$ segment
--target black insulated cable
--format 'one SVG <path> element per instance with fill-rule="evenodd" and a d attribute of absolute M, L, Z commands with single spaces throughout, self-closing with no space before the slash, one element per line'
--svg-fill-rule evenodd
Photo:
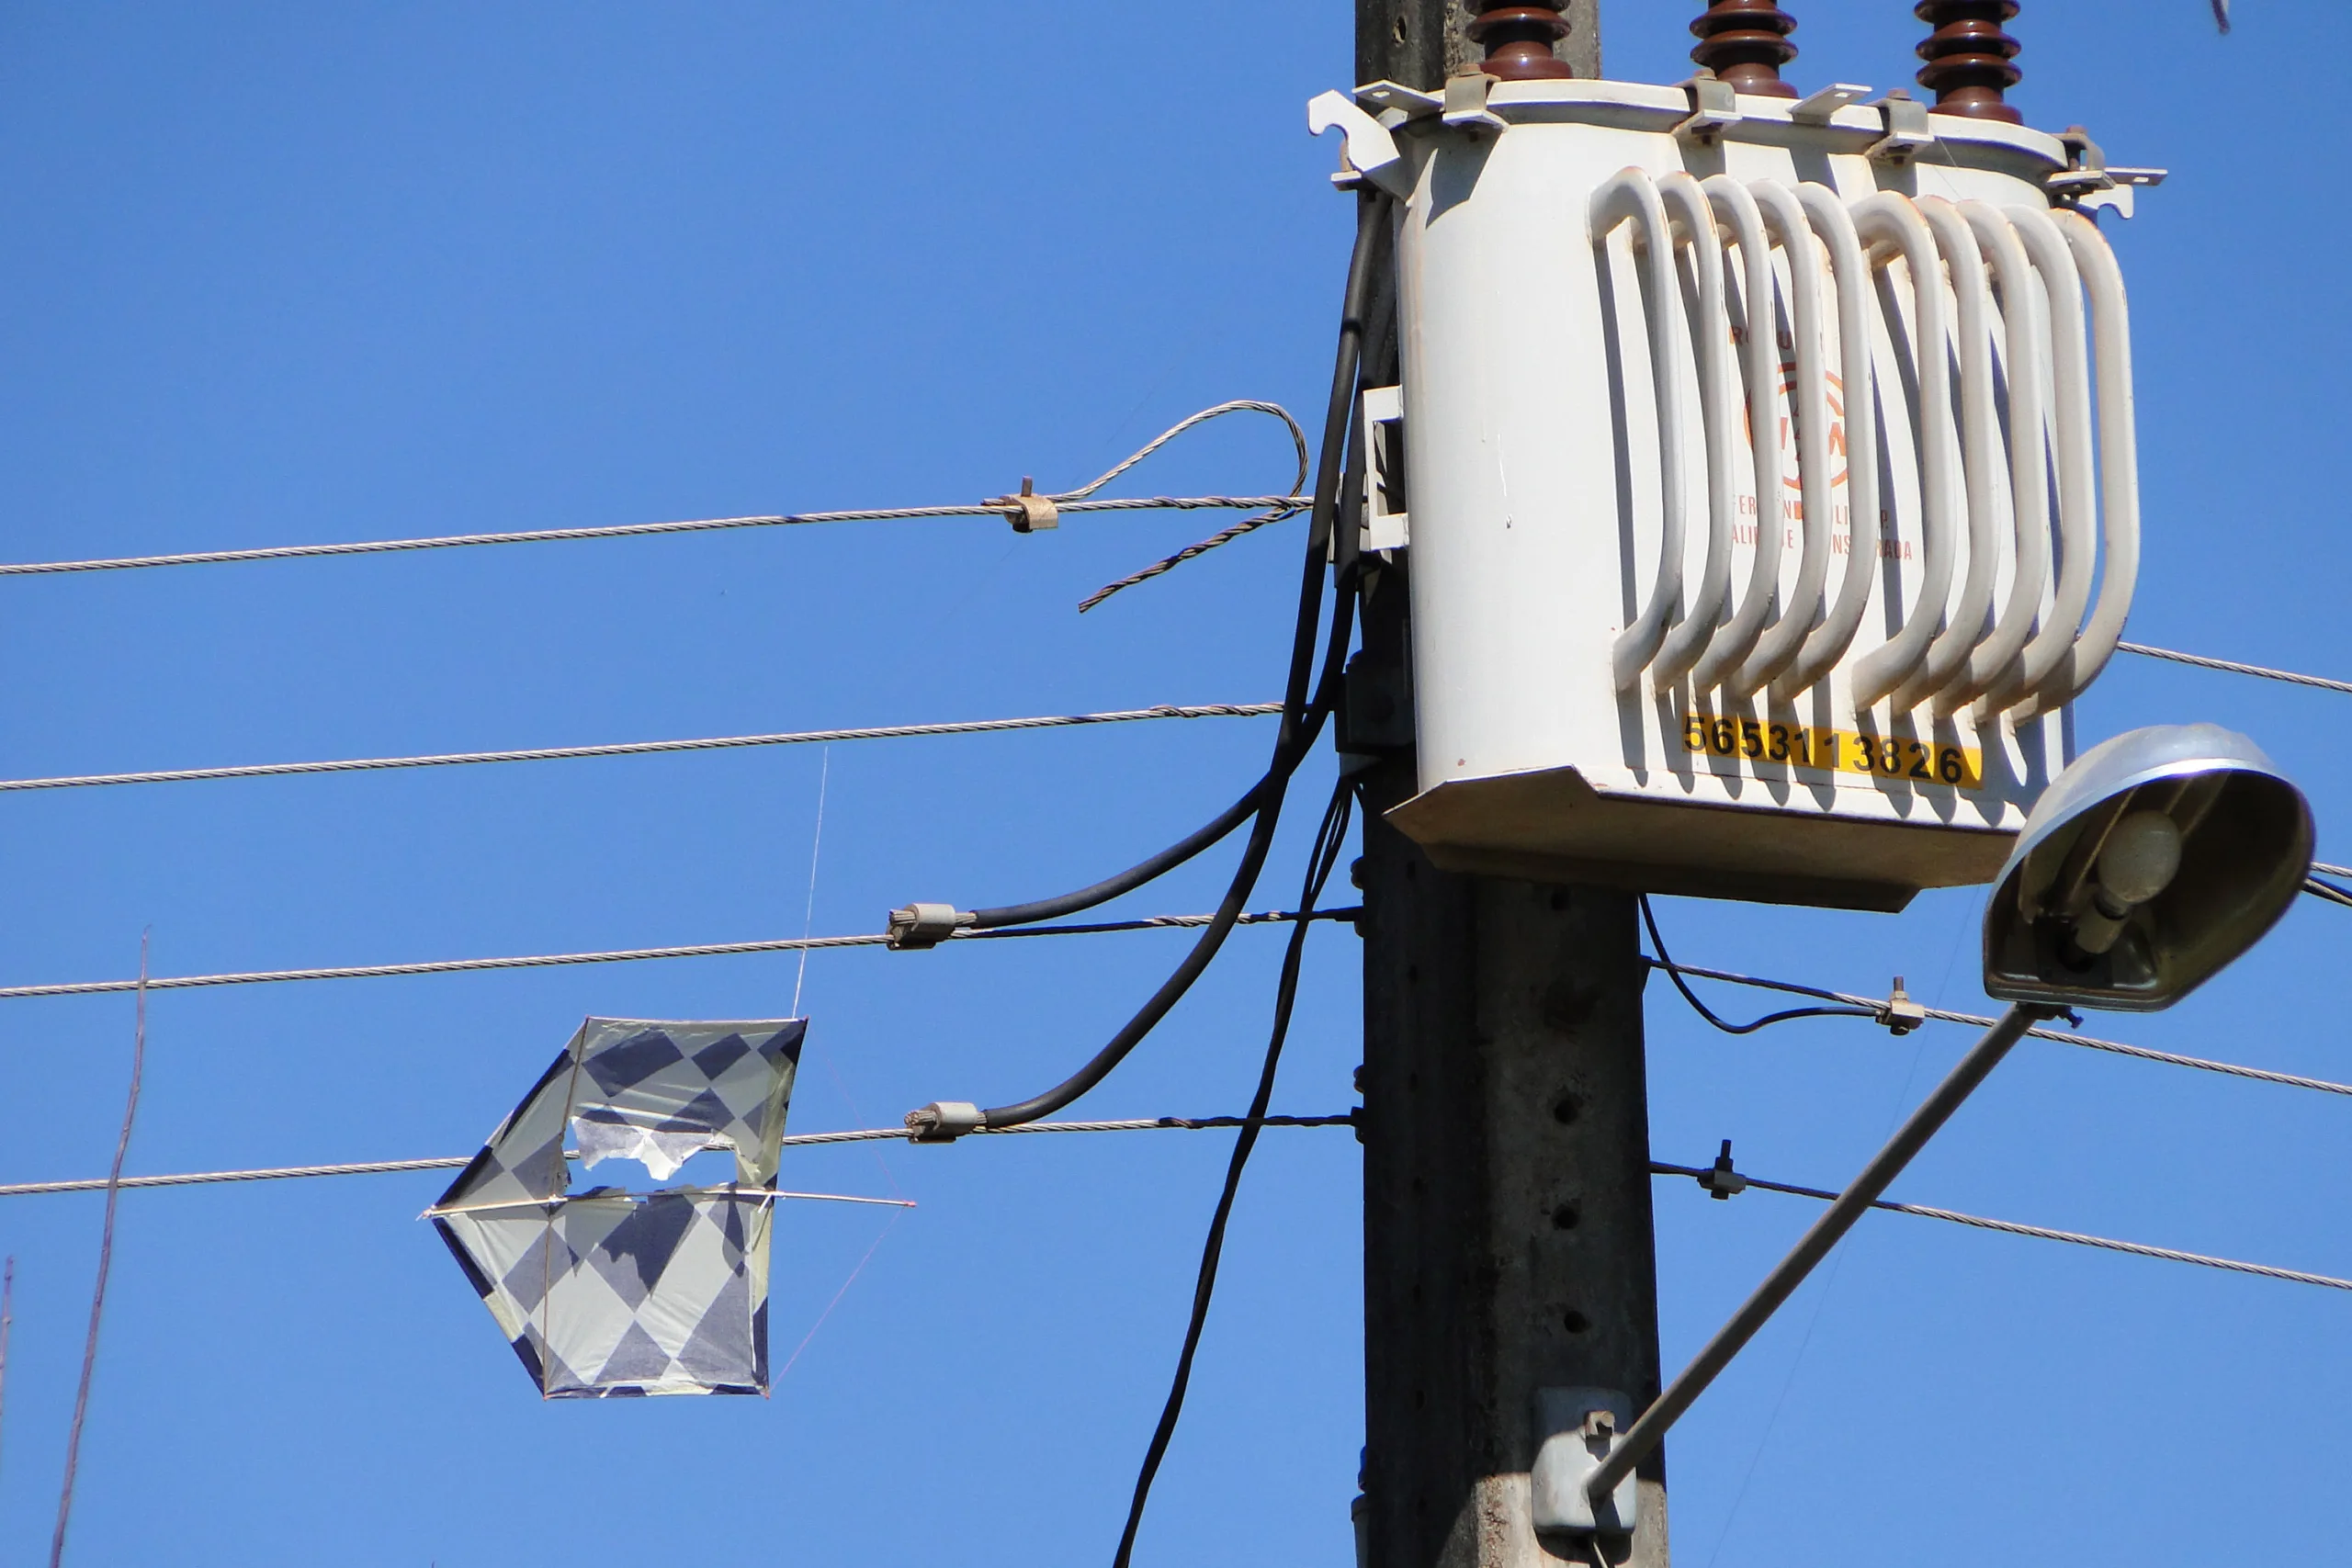
<path fill-rule="evenodd" d="M 1667 973 L 1686 1001 L 1706 1021 L 1722 1032 L 1736 1035 L 1749 1034 L 1775 1023 L 1813 1017 L 1859 1017 L 1875 1020 L 1881 1015 L 1874 1010 L 1838 1002 L 1834 993 L 1791 985 L 1785 988 L 1825 998 L 1837 1005 L 1796 1008 L 1765 1015 L 1745 1024 L 1731 1024 L 1710 1010 L 1691 988 L 1664 944 L 1646 893 L 1638 896 L 1639 908 L 1656 956 L 1652 964 Z"/>
<path fill-rule="evenodd" d="M 1327 416 L 1311 513 L 1307 556 L 1311 583 L 1302 592 L 1301 634 L 1319 624 L 1321 573 L 1317 568 L 1338 523 L 1338 548 L 1329 551 L 1341 579 L 1352 579 L 1360 529 L 1361 487 L 1349 474 L 1360 475 L 1360 458 L 1351 452 L 1336 495 L 1329 482 L 1340 455 L 1340 436 L 1353 430 L 1365 342 L 1379 344 L 1388 338 L 1394 290 L 1383 290 L 1367 332 L 1363 297 L 1374 269 L 1364 265 L 1385 229 L 1370 214 L 1385 214 L 1385 205 L 1372 201 L 1363 210 L 1343 310 L 1342 345 Z M 1057 919 L 1098 906 L 1158 878 L 1224 840 L 1255 813 L 1270 789 L 1279 793 L 1316 737 L 1310 732 L 1300 741 L 1292 731 L 1301 691 L 1302 651 L 1312 640 L 1295 637 L 1291 688 L 1286 692 L 1283 732 L 1277 736 L 1274 761 L 1238 800 L 1195 832 L 1108 879 L 1057 897 L 972 911 L 969 928 L 986 930 Z M 1352 325 L 1353 347 L 1345 341 Z M 1344 654 L 1345 637 L 1336 640 Z"/>
<path fill-rule="evenodd" d="M 976 1112 L 963 1106 L 960 1126 L 941 1101 L 910 1113 L 907 1122 L 919 1137 L 956 1136 L 977 1125 L 993 1128 L 1022 1124 L 1056 1113 L 1101 1082 L 1170 1011 L 1216 957 L 1245 906 L 1271 849 L 1287 784 L 1339 699 L 1352 628 L 1353 582 L 1358 555 L 1354 526 L 1360 520 L 1363 440 L 1355 429 L 1363 338 L 1377 256 L 1387 228 L 1385 197 L 1362 197 L 1345 292 L 1331 390 L 1318 463 L 1283 716 L 1268 772 L 1257 787 L 1253 827 L 1223 902 L 1183 961 L 1135 1015 L 1079 1071 L 1045 1092 L 1024 1100 Z M 1331 623 L 1319 681 L 1309 701 L 1328 558 L 1336 568 Z"/>
<path fill-rule="evenodd" d="M 1262 777 L 1234 804 L 1209 823 L 1176 843 L 1110 878 L 1072 893 L 1017 905 L 980 909 L 973 912 L 972 928 L 986 930 L 1047 920 L 1088 909 L 1144 885 L 1183 863 L 1227 837 L 1255 811 L 1269 781 Z"/>
<path fill-rule="evenodd" d="M 1287 946 L 1278 983 L 1272 1024 L 1257 1089 L 1233 1153 L 1204 1247 L 1191 1313 L 1171 1385 L 1139 1472 L 1124 1532 L 1114 1560 L 1114 1568 L 1128 1568 L 1149 1492 L 1179 1422 L 1217 1277 L 1223 1243 L 1243 1172 L 1266 1118 L 1294 1007 L 1308 921 L 1300 922 Z M 1301 897 L 1301 910 L 1311 910 L 1336 865 L 1346 839 L 1352 806 L 1352 781 L 1340 780 L 1317 832 Z"/>

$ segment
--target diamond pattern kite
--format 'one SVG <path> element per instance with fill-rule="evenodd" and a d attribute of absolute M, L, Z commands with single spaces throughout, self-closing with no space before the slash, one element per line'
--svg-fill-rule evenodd
<path fill-rule="evenodd" d="M 591 1019 L 428 1213 L 546 1398 L 767 1393 L 766 1298 L 774 1190 L 784 1123 L 807 1021 L 684 1022 Z M 662 1182 L 703 1149 L 731 1149 L 736 1179 L 725 1185 L 631 1192 L 605 1186 L 570 1191 L 566 1137 L 588 1168 L 613 1157 L 639 1160 Z"/>

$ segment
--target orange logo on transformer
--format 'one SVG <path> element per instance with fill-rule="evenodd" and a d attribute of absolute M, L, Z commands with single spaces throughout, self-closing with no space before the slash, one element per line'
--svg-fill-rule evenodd
<path fill-rule="evenodd" d="M 1777 393 L 1781 410 L 1778 415 L 1780 449 L 1781 456 L 1782 485 L 1791 491 L 1802 491 L 1791 412 L 1796 393 L 1795 366 L 1793 360 L 1783 361 Z M 1826 373 L 1826 400 L 1830 417 L 1827 444 L 1833 470 L 1829 481 L 1833 488 L 1847 481 L 1847 444 L 1842 380 L 1836 373 Z M 1743 407 L 1743 422 L 1748 439 L 1753 442 L 1752 420 Z"/>

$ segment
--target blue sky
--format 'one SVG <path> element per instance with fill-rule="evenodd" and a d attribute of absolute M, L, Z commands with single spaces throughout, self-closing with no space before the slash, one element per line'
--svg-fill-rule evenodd
<path fill-rule="evenodd" d="M 1349 220 L 1301 106 L 1350 73 L 1350 7 L 1214 2 L 1163 8 L 916 3 L 871 13 L 803 5 L 0 6 L 0 553 L 14 560 L 941 501 L 1080 483 L 1183 412 L 1233 396 L 1318 409 Z M 578 1553 L 1022 1563 L 1107 1559 L 1174 1354 L 1228 1134 L 1162 1134 L 797 1153 L 786 1185 L 915 1197 L 915 1212 L 787 1206 L 774 1283 L 779 1362 L 835 1306 L 770 1399 L 541 1404 L 418 1213 L 444 1182 L 424 1175 L 127 1194 L 71 1553 L 74 1562 L 481 1564 Z M 0 590 L 0 771 L 11 776 L 1035 714 L 1277 695 L 1296 525 L 1270 530 L 1080 618 L 1079 597 L 1208 530 L 1199 517 L 1134 515 L 1018 539 L 994 520 L 923 522 L 40 580 Z M 1989 1547 L 2147 1564 L 2328 1555 L 2351 1384 L 2335 1293 L 1877 1216 L 1674 1434 L 1673 1532 L 1687 1564 L 1973 1563 Z M 127 976 L 150 927 L 158 974 L 789 936 L 804 920 L 820 755 L 786 750 L 11 796 L 0 813 L 0 983 Z M 2174 174 L 2113 236 L 2134 296 L 2147 558 L 2132 637 L 2342 675 L 2343 215 L 2310 194 L 2282 125 L 2335 93 L 2331 6 L 2255 0 L 2222 40 L 2195 1 L 2074 0 L 2022 17 L 2025 113 Z M 134 1172 L 466 1153 L 587 1015 L 770 1017 L 790 1003 L 788 956 L 160 995 Z M 1916 1201 L 2341 1274 L 2352 1254 L 2335 1173 L 2352 1107 L 2325 1097 L 2031 1043 L 1899 1184 Z M 1137 1559 L 1343 1564 L 1361 1418 L 1357 1151 L 1345 1132 L 1269 1133 L 1250 1172 L 1201 1368 Z M 1262 720 L 834 747 L 813 906 L 818 932 L 867 931 L 909 898 L 1003 903 L 1085 882 L 1193 827 L 1255 774 Z M 1015 1099 L 1061 1077 L 1155 984 L 1183 939 L 1157 933 L 815 958 L 797 1129 L 877 1125 L 932 1098 Z M 1727 1040 L 1659 992 L 1649 1009 L 1656 1153 L 1702 1164 L 1725 1134 L 1758 1173 L 1835 1186 L 1967 1043 L 1831 1021 Z M 19 1262 L 0 1475 L 0 1559 L 35 1561 L 47 1545 L 97 1241 L 98 1198 L 6 1199 L 0 1242 Z M 1954 892 L 1893 918 L 1662 901 L 1680 957 L 1973 1008 L 1975 896 Z M 122 1104 L 132 1009 L 121 997 L 0 1003 L 7 1181 L 103 1174 Z M 2172 1014 L 2111 1023 L 2131 1041 L 2341 1078 L 2352 1062 L 2327 1000 L 2347 916 L 2307 901 L 2258 952 Z M 2251 732 L 2311 790 L 2327 854 L 2352 761 L 2337 698 L 2124 659 L 2083 705 L 2084 733 L 2204 717 Z M 1280 936 L 1250 931 L 1084 1114 L 1235 1111 L 1255 1078 Z M 1803 1201 L 1663 1183 L 1657 1203 L 1666 1360 L 1679 1365 L 1813 1215 Z M 1359 1049 L 1355 939 L 1317 931 L 1276 1109 L 1343 1110 Z M 1795 81 L 1897 84 L 1920 28 L 1905 4 L 1805 0 Z M 1290 461 L 1273 427 L 1232 420 L 1154 459 L 1139 488 L 1278 489 Z M 1686 5 L 1607 6 L 1611 74 L 1679 81 Z M 1329 758 L 1306 775 L 1259 904 L 1291 897 Z M 1132 913 L 1210 908 L 1224 854 L 1122 903 Z"/>

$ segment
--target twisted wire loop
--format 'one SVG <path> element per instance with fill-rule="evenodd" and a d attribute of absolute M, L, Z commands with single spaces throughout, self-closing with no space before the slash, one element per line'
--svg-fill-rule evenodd
<path fill-rule="evenodd" d="M 113 1184 L 124 1189 L 169 1187 L 449 1169 L 467 1167 L 473 1155 L 424 1158 L 163 1174 L 122 1178 Z M 981 1128 L 976 1132 L 990 1135 L 1040 1133 L 1100 1133 L 1150 1130 L 1213 1130 L 1242 1127 L 1247 1118 L 1228 1115 L 1199 1118 L 1167 1117 L 1105 1121 L 1039 1122 L 1003 1128 Z M 786 1135 L 780 1140 L 782 1146 L 808 1146 L 883 1140 L 911 1141 L 913 1134 L 904 1126 Z M 107 1179 L 81 1179 L 57 1181 L 0 1184 L 0 1197 L 51 1194 L 105 1190 Z M 1277 1115 L 1261 1118 L 1260 1125 L 1299 1128 L 1352 1126 L 1356 1119 L 1351 1112 L 1313 1116 Z M 803 1197 L 841 1195 L 778 1194 Z"/>
<path fill-rule="evenodd" d="M 1307 511 L 1306 502 L 1272 508 L 1247 518 L 1120 580 L 1102 587 L 1079 604 L 1078 609 L 1082 615 L 1122 591 L 1147 581 L 1265 525 Z"/>
<path fill-rule="evenodd" d="M 2049 1240 L 2287 1281 L 2352 1292 L 2352 1280 L 1988 1217 L 1925 1205 L 1880 1199 L 1871 1205 L 1875 1209 L 1939 1220 L 1993 1232 Z M 1823 1201 L 1835 1201 L 1838 1192 L 1774 1180 L 1737 1172 L 1738 1179 L 1747 1187 Z M 1711 1180 L 1721 1174 L 1716 1168 L 1652 1163 L 1652 1174 L 1688 1176 L 1709 1185 L 1710 1191 L 1719 1190 Z"/>
<path fill-rule="evenodd" d="M 1173 425 L 1085 486 L 1048 496 L 1058 505 L 1082 500 L 1137 465 L 1182 434 L 1196 426 L 1226 415 L 1238 412 L 1259 412 L 1276 418 L 1283 423 L 1293 442 L 1297 468 L 1288 499 L 1302 501 L 1309 467 L 1308 448 L 1302 428 L 1285 408 L 1279 404 L 1253 400 L 1233 400 L 1199 411 Z"/>
<path fill-rule="evenodd" d="M 251 984 L 403 976 L 627 962 L 888 945 L 887 932 L 572 953 L 158 977 L 142 982 L 148 991 Z M 957 931 L 944 941 L 967 942 L 1201 927 L 1216 919 L 1211 913 L 1159 916 L 1085 924 Z M 125 993 L 141 989 L 142 981 L 131 979 L 0 987 L 0 999 Z M 1301 914 L 1279 911 L 1241 914 L 1234 922 L 1244 925 L 1352 919 L 1362 911 L 1352 908 Z"/>
<path fill-rule="evenodd" d="M 1051 497 L 1060 511 L 1073 513 L 1153 510 L 1249 510 L 1292 507 L 1305 477 L 1305 439 L 1293 417 L 1277 404 L 1238 400 L 1204 410 L 1179 423 L 1086 486 Z M 1003 517 L 1003 501 L 944 505 L 763 514 L 638 524 L 466 534 L 386 540 L 273 547 L 48 562 L 0 563 L 0 577 L 44 575 L 151 568 L 381 554 L 476 546 L 587 540 L 846 522 L 904 521 L 957 517 Z M 1262 412 L 1283 420 L 1300 456 L 1299 478 L 1285 495 L 1206 495 L 1099 499 L 1092 493 L 1193 426 L 1237 411 Z"/>
<path fill-rule="evenodd" d="M 1281 713 L 1281 703 L 1175 705 L 1072 715 L 1048 716 L 582 746 L 226 766 L 222 767 L 0 780 L 0 792 L 282 776 L 506 762 L 613 757 L 854 740 L 965 735 L 1159 719 L 1264 716 Z"/>
<path fill-rule="evenodd" d="M 1201 412 L 1166 432 L 1131 457 L 1072 496 L 1085 495 L 1141 460 L 1175 435 L 1195 424 L 1236 411 L 1265 412 L 1282 420 L 1293 441 L 1297 466 L 1290 495 L 1264 510 L 1125 577 L 1102 587 L 1080 603 L 1078 610 L 1082 615 L 1124 590 L 1147 581 L 1260 527 L 1309 510 L 1312 498 L 1304 493 L 1309 467 L 1307 448 L 1303 431 L 1290 413 L 1279 405 L 1245 400 L 1227 402 Z M 1062 496 L 1049 497 L 1059 504 Z"/>

